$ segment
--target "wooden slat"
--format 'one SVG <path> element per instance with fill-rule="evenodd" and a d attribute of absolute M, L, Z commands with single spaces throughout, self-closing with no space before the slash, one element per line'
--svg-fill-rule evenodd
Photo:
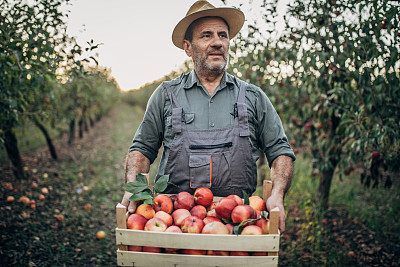
<path fill-rule="evenodd" d="M 280 214 L 279 208 L 276 207 L 270 211 L 270 222 L 269 233 L 272 234 L 277 234 L 279 237 L 279 212 Z M 276 256 L 279 254 L 276 252 L 268 252 L 268 255 L 271 256 Z"/>
<path fill-rule="evenodd" d="M 279 251 L 279 235 L 252 235 L 248 236 L 244 235 L 215 235 L 199 234 L 154 232 L 135 230 L 129 230 L 116 228 L 116 240 L 117 244 L 161 247 L 166 248 L 176 248 L 199 249 L 218 250 L 241 251 L 245 250 L 246 251 Z"/>
<path fill-rule="evenodd" d="M 116 207 L 117 226 L 118 228 L 122 229 L 126 229 L 127 227 L 126 216 L 126 212 L 127 208 L 121 204 L 119 202 Z M 119 250 L 127 250 L 127 245 L 119 244 L 121 245 L 118 245 Z"/>
<path fill-rule="evenodd" d="M 264 201 L 268 201 L 266 200 L 270 197 L 272 190 L 272 181 L 268 180 L 264 180 L 263 183 L 263 194 L 262 199 L 263 197 Z"/>
<path fill-rule="evenodd" d="M 173 254 L 149 253 L 118 251 L 117 252 L 117 262 L 119 266 L 133 266 L 138 267 L 143 266 L 172 267 L 181 267 L 188 266 L 186 267 L 201 266 L 235 267 L 266 266 L 278 266 L 278 257 L 264 256 L 209 256 Z"/>

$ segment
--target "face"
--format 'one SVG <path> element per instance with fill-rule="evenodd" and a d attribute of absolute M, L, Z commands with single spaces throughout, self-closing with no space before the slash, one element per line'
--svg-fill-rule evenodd
<path fill-rule="evenodd" d="M 221 18 L 205 18 L 197 21 L 193 29 L 193 36 L 192 43 L 184 39 L 184 49 L 188 56 L 192 58 L 196 72 L 199 74 L 208 75 L 218 75 L 223 73 L 227 65 L 229 54 L 229 32 L 226 24 Z"/>

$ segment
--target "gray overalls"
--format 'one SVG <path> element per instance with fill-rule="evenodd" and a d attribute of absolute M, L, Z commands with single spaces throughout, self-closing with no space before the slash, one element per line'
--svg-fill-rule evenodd
<path fill-rule="evenodd" d="M 182 191 L 186 191 L 193 194 L 195 188 L 204 187 L 210 188 L 215 196 L 227 196 L 231 194 L 235 194 L 243 197 L 243 190 L 250 194 L 255 191 L 257 180 L 257 174 L 256 165 L 252 157 L 248 121 L 247 108 L 245 101 L 246 83 L 241 81 L 240 89 L 237 101 L 233 107 L 234 123 L 232 127 L 220 129 L 187 130 L 185 123 L 185 117 L 183 109 L 179 104 L 170 87 L 169 82 L 164 82 L 163 84 L 171 101 L 172 107 L 172 129 L 175 135 L 171 146 L 169 155 L 166 166 L 165 173 L 170 175 L 170 183 L 164 193 L 177 193 Z"/>

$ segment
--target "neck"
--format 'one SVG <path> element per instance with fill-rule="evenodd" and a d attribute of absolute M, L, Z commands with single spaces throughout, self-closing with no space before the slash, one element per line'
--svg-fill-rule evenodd
<path fill-rule="evenodd" d="M 196 73 L 198 78 L 201 83 L 206 89 L 210 95 L 211 96 L 212 96 L 215 90 L 220 83 L 222 78 L 224 74 L 224 72 L 220 73 L 209 73 L 211 72 L 203 73 L 205 72 L 195 70 Z"/>

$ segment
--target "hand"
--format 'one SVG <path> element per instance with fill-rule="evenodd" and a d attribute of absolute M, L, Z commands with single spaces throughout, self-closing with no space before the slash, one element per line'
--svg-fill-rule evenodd
<path fill-rule="evenodd" d="M 121 202 L 121 204 L 128 208 L 129 213 L 131 213 L 135 212 L 136 208 L 136 202 L 134 201 L 129 201 L 129 199 L 133 194 L 126 191 L 125 192 L 123 198 Z"/>
<path fill-rule="evenodd" d="M 280 212 L 279 217 L 279 228 L 281 235 L 285 230 L 285 224 L 286 216 L 283 203 L 283 197 L 277 194 L 272 194 L 267 200 L 267 210 L 270 211 L 275 208 L 278 207 Z"/>

